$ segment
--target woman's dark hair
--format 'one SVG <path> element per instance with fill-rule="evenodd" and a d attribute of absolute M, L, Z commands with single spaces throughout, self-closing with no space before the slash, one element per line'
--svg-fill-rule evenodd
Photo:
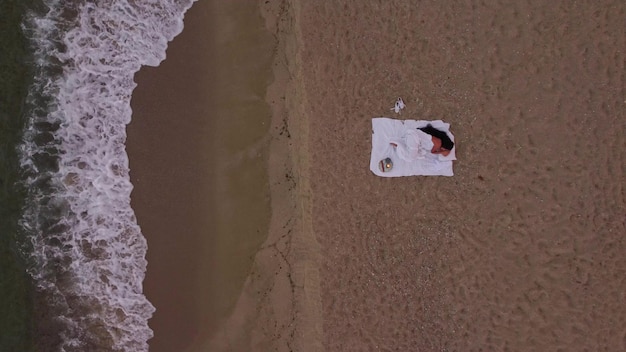
<path fill-rule="evenodd" d="M 443 131 L 439 130 L 435 128 L 430 124 L 426 125 L 428 126 L 421 128 L 417 128 L 420 130 L 430 135 L 440 139 L 442 143 L 442 147 L 448 150 L 452 150 L 454 146 L 454 144 L 447 134 Z"/>

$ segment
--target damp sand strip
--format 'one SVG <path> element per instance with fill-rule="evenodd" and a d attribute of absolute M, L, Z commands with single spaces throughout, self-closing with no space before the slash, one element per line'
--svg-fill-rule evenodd
<path fill-rule="evenodd" d="M 147 258 L 149 264 L 144 286 L 145 293 L 157 310 L 149 324 L 156 334 L 149 344 L 151 352 L 195 350 L 213 336 L 232 311 L 251 268 L 255 255 L 267 237 L 270 215 L 268 165 L 270 108 L 264 99 L 266 88 L 271 80 L 273 38 L 265 29 L 256 4 L 243 2 L 229 4 L 216 1 L 200 1 L 195 4 L 185 17 L 185 29 L 169 46 L 166 60 L 157 68 L 144 68 L 134 77 L 138 85 L 133 94 L 133 121 L 128 127 L 128 150 L 133 185 L 132 204 L 149 247 Z"/>

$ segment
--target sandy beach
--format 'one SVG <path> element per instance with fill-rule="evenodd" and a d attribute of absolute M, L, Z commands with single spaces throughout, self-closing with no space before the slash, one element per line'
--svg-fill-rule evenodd
<path fill-rule="evenodd" d="M 467 351 L 626 350 L 626 241 L 625 152 L 626 148 L 625 3 L 617 1 L 575 2 L 554 1 L 436 2 L 273 1 L 220 3 L 200 0 L 186 15 L 184 32 L 170 44 L 167 60 L 155 69 L 143 69 L 138 76 L 128 142 L 135 212 L 149 246 L 145 292 L 157 309 L 151 324 L 155 334 L 150 351 Z M 380 178 L 370 173 L 371 118 L 384 116 L 402 119 L 443 120 L 450 123 L 457 142 L 453 177 Z M 389 109 L 400 96 L 408 106 L 399 116 Z"/>
<path fill-rule="evenodd" d="M 304 69 L 310 135 L 313 230 L 322 247 L 321 286 L 323 309 L 323 344 L 326 351 L 367 350 L 431 351 L 436 350 L 622 350 L 626 348 L 624 294 L 626 287 L 624 170 L 625 104 L 623 3 L 612 1 L 585 3 L 526 1 L 500 1 L 487 4 L 473 3 L 392 1 L 378 4 L 345 2 L 303 3 L 301 20 Z M 458 141 L 454 178 L 379 179 L 367 170 L 371 117 L 388 115 L 396 96 L 403 97 L 408 107 L 398 118 L 443 119 L 451 124 Z"/>

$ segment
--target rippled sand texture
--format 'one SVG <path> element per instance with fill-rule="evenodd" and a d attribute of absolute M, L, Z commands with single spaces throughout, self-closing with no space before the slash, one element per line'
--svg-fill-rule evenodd
<path fill-rule="evenodd" d="M 321 297 L 323 308 L 323 345 L 327 351 L 378 350 L 393 351 L 466 350 L 626 350 L 626 265 L 624 173 L 625 125 L 624 52 L 626 48 L 624 1 L 465 1 L 392 1 L 306 1 L 301 4 L 302 55 L 309 124 L 313 229 L 321 246 Z M 391 179 L 376 178 L 368 169 L 372 117 L 390 115 L 396 97 L 403 97 L 407 107 L 398 118 L 417 119 L 443 119 L 450 123 L 459 143 L 454 178 L 422 177 Z"/>

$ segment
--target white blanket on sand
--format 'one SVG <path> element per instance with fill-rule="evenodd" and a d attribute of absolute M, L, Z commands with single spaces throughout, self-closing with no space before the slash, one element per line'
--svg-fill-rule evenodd
<path fill-rule="evenodd" d="M 449 131 L 450 125 L 440 120 L 431 121 L 417 120 L 399 120 L 381 117 L 372 119 L 372 148 L 370 164 L 370 170 L 376 175 L 383 177 L 415 176 L 419 175 L 428 176 L 453 176 L 453 160 L 456 160 L 455 153 L 456 147 L 447 156 L 429 153 L 432 146 L 429 136 L 417 129 L 425 126 L 430 123 L 433 127 L 446 132 L 453 142 L 455 137 Z M 379 168 L 379 162 L 387 157 L 393 161 L 393 168 L 383 173 Z M 396 148 L 389 143 L 396 143 Z"/>

